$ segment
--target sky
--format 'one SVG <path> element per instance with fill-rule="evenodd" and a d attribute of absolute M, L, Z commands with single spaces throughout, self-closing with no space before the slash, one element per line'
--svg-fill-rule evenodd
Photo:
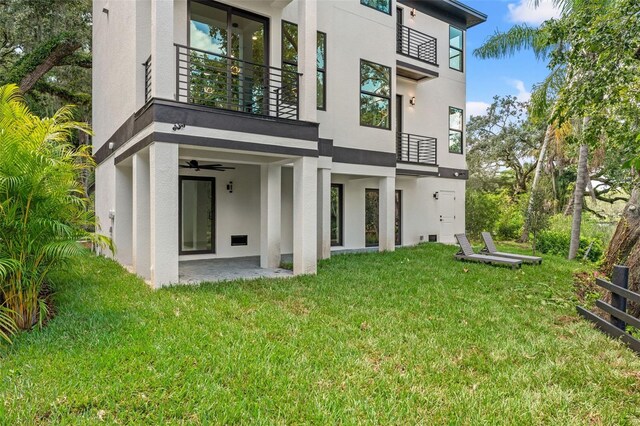
<path fill-rule="evenodd" d="M 468 30 L 467 35 L 467 109 L 466 113 L 467 117 L 483 113 L 491 102 L 494 95 L 513 95 L 522 100 L 528 100 L 533 85 L 542 81 L 548 73 L 545 63 L 536 60 L 535 56 L 530 51 L 523 51 L 509 58 L 496 60 L 484 59 L 478 59 L 473 56 L 473 50 L 482 45 L 485 40 L 498 30 L 505 31 L 515 24 L 527 24 L 535 27 L 548 18 L 559 17 L 559 10 L 552 5 L 551 0 L 541 0 L 537 9 L 533 7 L 531 0 L 461 0 L 467 5 L 488 15 L 487 21 Z"/>

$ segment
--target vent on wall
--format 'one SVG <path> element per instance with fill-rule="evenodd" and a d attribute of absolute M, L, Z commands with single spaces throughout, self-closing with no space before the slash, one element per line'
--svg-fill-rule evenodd
<path fill-rule="evenodd" d="M 231 238 L 231 246 L 244 246 L 248 245 L 248 236 L 246 235 L 232 235 Z"/>
<path fill-rule="evenodd" d="M 433 234 L 432 234 L 428 236 L 428 241 L 431 242 L 437 242 L 437 235 Z"/>

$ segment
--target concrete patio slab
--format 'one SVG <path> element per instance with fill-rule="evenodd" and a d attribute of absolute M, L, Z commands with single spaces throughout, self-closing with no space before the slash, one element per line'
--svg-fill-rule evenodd
<path fill-rule="evenodd" d="M 293 272 L 282 268 L 268 269 L 264 269 L 260 267 L 260 258 L 257 256 L 253 257 L 246 257 L 219 259 L 196 260 L 182 261 L 179 262 L 179 282 L 183 284 L 195 284 L 203 282 L 219 282 L 237 280 L 249 280 L 261 278 L 284 278 L 293 276 Z"/>

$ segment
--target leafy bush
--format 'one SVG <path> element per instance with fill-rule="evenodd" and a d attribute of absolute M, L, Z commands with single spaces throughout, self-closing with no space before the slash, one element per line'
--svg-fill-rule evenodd
<path fill-rule="evenodd" d="M 546 230 L 541 232 L 538 236 L 536 244 L 538 250 L 544 253 L 559 255 L 564 257 L 568 256 L 571 236 L 569 231 Z M 582 259 L 590 245 L 591 247 L 586 258 L 592 262 L 597 262 L 602 258 L 604 251 L 604 246 L 600 240 L 593 238 L 581 237 L 578 253 L 578 258 Z"/>
<path fill-rule="evenodd" d="M 466 218 L 466 230 L 471 238 L 478 238 L 483 231 L 493 231 L 500 212 L 500 204 L 497 196 L 492 194 L 479 191 L 467 191 L 465 204 Z"/>
<path fill-rule="evenodd" d="M 110 240 L 85 230 L 94 223 L 92 212 L 87 208 L 88 200 L 80 183 L 80 175 L 94 166 L 88 146 L 75 148 L 70 140 L 73 131 L 90 131 L 86 125 L 72 121 L 72 110 L 67 107 L 60 109 L 50 118 L 39 118 L 30 112 L 15 85 L 0 86 L 0 315 L 0 329 L 7 340 L 14 328 L 27 329 L 41 322 L 47 313 L 46 301 L 42 299 L 42 290 L 52 269 L 81 252 L 80 240 L 88 240 L 101 245 L 110 245 Z"/>
<path fill-rule="evenodd" d="M 520 238 L 524 223 L 524 220 L 522 212 L 522 200 L 517 198 L 513 200 L 506 196 L 504 196 L 503 201 L 500 206 L 499 216 L 496 224 L 495 233 L 498 239 L 503 240 L 515 240 Z"/>

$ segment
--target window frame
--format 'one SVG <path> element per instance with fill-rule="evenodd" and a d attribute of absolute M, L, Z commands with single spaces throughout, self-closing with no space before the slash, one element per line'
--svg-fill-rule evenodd
<path fill-rule="evenodd" d="M 344 246 L 344 184 L 337 183 L 333 183 L 330 185 L 330 189 L 337 188 L 338 192 L 338 231 L 338 236 L 336 243 L 334 244 L 330 229 L 330 245 L 333 247 L 339 247 Z"/>
<path fill-rule="evenodd" d="M 448 149 L 449 153 L 454 154 L 460 154 L 460 155 L 464 154 L 464 110 L 460 108 L 452 106 L 449 106 L 449 112 L 447 117 L 448 121 Z M 460 133 L 460 150 L 459 152 L 451 150 L 451 139 L 450 139 L 452 130 L 454 132 Z M 451 127 L 451 120 L 452 110 L 459 111 L 461 114 L 460 129 L 455 129 Z"/>
<path fill-rule="evenodd" d="M 392 68 L 388 66 L 361 58 L 360 60 L 359 73 L 359 81 L 358 85 L 359 89 L 359 96 L 358 100 L 359 116 L 360 126 L 391 131 L 392 127 L 393 102 L 391 100 L 393 96 L 392 77 L 392 73 L 391 75 Z M 363 94 L 387 100 L 389 106 L 388 123 L 388 127 L 382 127 L 363 123 L 362 118 L 362 114 L 361 97 Z M 389 95 L 385 96 L 371 92 L 366 91 L 362 89 L 362 68 L 363 62 L 380 66 L 388 69 L 389 77 Z"/>
<path fill-rule="evenodd" d="M 317 41 L 321 39 L 318 37 L 321 33 L 323 35 L 324 59 L 324 68 L 317 67 L 317 54 L 316 57 L 316 78 L 318 82 L 318 73 L 322 73 L 322 89 L 323 87 L 322 96 L 322 100 L 323 102 L 321 106 L 316 101 L 317 110 L 323 111 L 327 111 L 327 91 L 326 87 L 327 79 L 327 58 L 328 54 L 327 49 L 327 34 L 321 31 L 317 31 Z"/>
<path fill-rule="evenodd" d="M 326 84 L 327 80 L 326 76 L 327 72 L 327 34 L 321 31 L 317 31 L 317 35 L 322 34 L 324 37 L 324 68 L 319 68 L 317 65 L 317 53 L 316 56 L 316 86 L 318 79 L 317 74 L 322 72 L 323 78 L 323 94 L 322 92 L 323 105 L 319 106 L 316 99 L 316 104 L 317 110 L 326 111 L 327 109 L 327 96 Z M 295 23 L 282 19 L 281 22 L 281 67 L 284 71 L 286 65 L 291 66 L 295 66 L 297 72 L 299 72 L 298 67 L 298 61 L 285 60 L 285 51 L 284 47 L 285 39 L 285 33 L 284 28 L 285 24 L 292 25 L 295 27 L 297 39 L 298 33 L 299 25 Z M 296 46 L 296 58 L 299 55 L 298 46 Z M 318 47 L 316 42 L 316 52 Z M 319 40 L 318 36 L 316 40 Z"/>
<path fill-rule="evenodd" d="M 368 0 L 360 0 L 360 4 L 384 14 L 391 16 L 392 16 L 392 1 L 388 0 L 388 7 L 389 11 L 382 10 L 370 5 L 364 2 Z"/>
<path fill-rule="evenodd" d="M 449 68 L 456 71 L 464 73 L 464 50 L 465 34 L 464 30 L 453 25 L 449 25 Z M 451 45 L 451 27 L 461 32 L 461 47 L 459 48 Z M 460 69 L 455 68 L 451 66 L 451 49 L 457 50 L 460 54 Z"/>
<path fill-rule="evenodd" d="M 216 254 L 217 225 L 216 178 L 212 176 L 203 176 L 179 175 L 178 200 L 179 200 L 178 219 L 178 255 Z M 183 234 L 182 230 L 183 226 L 183 180 L 192 181 L 206 181 L 211 182 L 211 216 L 210 220 L 211 224 L 211 250 L 183 250 Z"/>

